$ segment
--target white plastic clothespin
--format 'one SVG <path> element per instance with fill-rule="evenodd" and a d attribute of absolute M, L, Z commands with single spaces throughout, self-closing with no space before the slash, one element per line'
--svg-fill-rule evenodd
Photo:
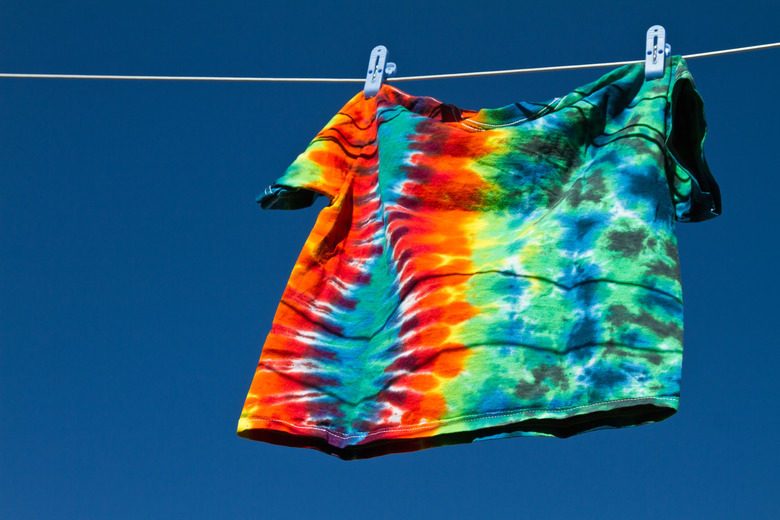
<path fill-rule="evenodd" d="M 379 45 L 371 51 L 365 85 L 363 91 L 365 99 L 373 98 L 379 91 L 386 78 L 394 75 L 396 71 L 396 64 L 391 62 L 387 62 L 388 54 L 386 47 Z"/>
<path fill-rule="evenodd" d="M 666 58 L 671 57 L 671 46 L 666 41 L 665 30 L 663 26 L 659 25 L 654 25 L 648 29 L 646 37 L 646 49 L 645 70 L 646 80 L 658 78 L 664 76 Z"/>

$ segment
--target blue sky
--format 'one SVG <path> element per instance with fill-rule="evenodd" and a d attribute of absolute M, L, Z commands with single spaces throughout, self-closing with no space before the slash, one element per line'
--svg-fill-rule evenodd
<path fill-rule="evenodd" d="M 294 212 L 264 212 L 253 202 L 360 86 L 355 84 L 260 84 L 0 79 L 0 498 L 6 518 L 221 518 L 225 517 L 424 518 L 564 517 L 595 518 L 769 518 L 775 512 L 780 479 L 775 396 L 780 347 L 776 332 L 780 278 L 777 268 L 777 103 L 773 100 L 780 77 L 780 49 L 688 61 L 704 103 L 709 124 L 706 157 L 723 193 L 724 214 L 714 221 L 678 226 L 686 310 L 685 353 L 680 412 L 665 422 L 636 428 L 595 432 L 568 439 L 520 438 L 442 448 L 347 463 L 314 451 L 267 445 L 236 437 L 236 424 L 265 336 L 294 261 L 316 217 L 317 207 Z M 773 0 L 734 3 L 707 1 L 667 3 L 629 2 L 294 2 L 13 1 L 0 0 L 0 72 L 172 75 L 362 77 L 372 47 L 386 44 L 401 76 L 641 59 L 647 27 L 662 24 L 676 55 L 780 41 L 780 4 Z M 503 106 L 518 100 L 546 100 L 596 79 L 606 69 L 396 84 L 406 91 L 470 108 Z"/>

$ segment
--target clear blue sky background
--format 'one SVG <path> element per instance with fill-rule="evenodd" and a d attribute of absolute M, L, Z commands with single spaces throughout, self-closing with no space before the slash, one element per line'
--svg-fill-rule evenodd
<path fill-rule="evenodd" d="M 236 437 L 236 424 L 266 334 L 292 265 L 315 219 L 317 208 L 293 212 L 262 212 L 253 198 L 277 177 L 360 85 L 185 83 L 0 79 L 0 506 L 6 519 L 93 518 L 566 518 L 775 518 L 780 487 L 777 408 L 778 326 L 778 103 L 780 49 L 689 61 L 704 102 L 710 129 L 705 152 L 723 193 L 724 215 L 714 221 L 678 226 L 686 307 L 685 356 L 681 410 L 662 424 L 595 432 L 568 439 L 516 438 L 346 463 L 314 451 L 266 445 Z M 642 59 L 647 27 L 664 24 L 675 55 L 780 41 L 780 4 L 775 0 L 663 2 L 606 1 L 510 2 L 472 1 L 430 2 L 79 1 L 0 0 L 0 72 L 180 75 L 362 77 L 373 45 L 386 44 L 402 75 L 410 75 Z M 518 100 L 547 100 L 596 79 L 607 69 L 397 84 L 405 90 L 470 108 L 498 107 Z"/>

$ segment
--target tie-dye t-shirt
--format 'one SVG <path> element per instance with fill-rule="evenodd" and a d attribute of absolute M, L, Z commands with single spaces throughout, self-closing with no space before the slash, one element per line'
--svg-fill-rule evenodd
<path fill-rule="evenodd" d="M 542 103 L 517 103 L 499 109 L 464 110 L 429 97 L 415 97 L 385 84 L 374 99 L 357 94 L 329 123 L 259 201 L 263 208 L 294 209 L 309 206 L 318 194 L 328 197 L 295 265 L 265 343 L 238 426 L 239 436 L 278 444 L 315 448 L 347 460 L 491 438 L 533 435 L 564 437 L 587 431 L 661 421 L 676 412 L 680 390 L 684 314 L 674 221 L 701 221 L 720 214 L 720 196 L 701 151 L 706 129 L 702 103 L 683 59 L 673 57 L 664 77 L 645 82 L 643 64 L 624 66 L 560 98 Z"/>

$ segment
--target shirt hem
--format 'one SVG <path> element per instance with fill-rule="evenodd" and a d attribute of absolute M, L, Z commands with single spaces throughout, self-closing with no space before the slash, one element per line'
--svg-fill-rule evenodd
<path fill-rule="evenodd" d="M 519 436 L 550 436 L 563 438 L 597 429 L 626 427 L 660 421 L 674 414 L 678 408 L 679 396 L 654 396 L 603 401 L 573 407 L 551 408 L 533 408 L 472 414 L 410 426 L 401 425 L 362 432 L 344 433 L 322 426 L 308 425 L 269 417 L 246 417 L 239 420 L 238 436 L 282 445 L 314 448 L 345 459 L 363 458 L 397 452 L 412 451 L 445 444 L 456 444 L 491 438 Z M 382 446 L 378 453 L 375 448 Z"/>

